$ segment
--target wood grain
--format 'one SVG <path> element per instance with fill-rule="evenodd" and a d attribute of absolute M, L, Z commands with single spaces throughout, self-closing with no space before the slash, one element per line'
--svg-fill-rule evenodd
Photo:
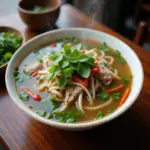
<path fill-rule="evenodd" d="M 142 91 L 135 104 L 125 113 L 120 117 L 104 125 L 99 127 L 92 130 L 85 131 L 79 132 L 72 132 L 55 129 L 34 120 L 30 117 L 22 112 L 12 101 L 8 95 L 6 90 L 4 81 L 4 77 L 0 76 L 0 133 L 5 141 L 8 145 L 11 150 L 108 150 L 112 149 L 125 150 L 129 149 L 144 150 L 150 150 L 150 141 L 149 143 L 150 135 L 150 71 L 149 67 L 150 63 L 150 53 L 145 50 L 119 34 L 108 28 L 95 22 L 90 18 L 86 16 L 82 13 L 76 9 L 69 5 L 64 5 L 61 9 L 61 14 L 57 22 L 57 28 L 76 27 L 87 27 L 106 32 L 113 35 L 122 40 L 126 43 L 133 48 L 141 60 L 144 68 L 145 77 L 144 81 L 144 85 Z M 17 28 L 24 33 L 27 40 L 38 34 L 33 32 L 24 25 L 17 14 L 15 13 L 0 19 L 0 25 L 4 24 L 12 26 Z"/>

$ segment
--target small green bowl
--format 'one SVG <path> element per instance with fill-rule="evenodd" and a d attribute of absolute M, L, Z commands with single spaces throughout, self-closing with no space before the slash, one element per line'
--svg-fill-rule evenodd
<path fill-rule="evenodd" d="M 3 32 L 13 32 L 22 37 L 22 42 L 21 46 L 24 44 L 25 40 L 24 35 L 18 30 L 14 28 L 7 26 L 0 26 L 0 33 Z M 7 65 L 9 61 L 1 66 L 0 67 L 0 74 L 5 74 L 5 72 Z M 16 49 L 16 51 L 17 51 L 17 50 Z"/>

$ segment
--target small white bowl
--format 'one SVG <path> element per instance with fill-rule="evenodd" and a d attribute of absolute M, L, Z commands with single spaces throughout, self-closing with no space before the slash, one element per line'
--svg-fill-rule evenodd
<path fill-rule="evenodd" d="M 8 65 L 6 72 L 6 84 L 9 95 L 19 108 L 35 119 L 41 122 L 60 129 L 71 130 L 83 130 L 92 128 L 103 124 L 110 121 L 119 116 L 127 110 L 136 100 L 142 88 L 143 82 L 143 71 L 141 63 L 139 59 L 133 50 L 123 42 L 116 38 L 108 34 L 101 32 L 89 29 L 81 28 L 68 28 L 66 29 L 61 29 L 48 32 L 40 35 L 30 40 L 21 47 L 13 56 Z M 120 51 L 128 63 L 131 69 L 133 75 L 133 79 L 132 88 L 130 94 L 127 99 L 125 103 L 112 114 L 108 116 L 107 116 L 100 120 L 96 120 L 88 122 L 71 124 L 65 123 L 54 122 L 54 121 L 46 119 L 42 117 L 41 117 L 32 111 L 18 98 L 15 86 L 14 78 L 13 77 L 13 73 L 16 67 L 18 67 L 24 58 L 31 52 L 38 47 L 39 47 L 44 44 L 50 43 L 52 41 L 65 37 L 71 37 L 69 36 L 74 36 L 78 38 L 82 38 L 95 40 L 101 42 L 105 42 L 111 47 Z"/>

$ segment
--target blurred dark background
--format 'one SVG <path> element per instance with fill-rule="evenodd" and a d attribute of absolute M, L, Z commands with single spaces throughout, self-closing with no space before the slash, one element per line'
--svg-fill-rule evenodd
<path fill-rule="evenodd" d="M 150 50 L 150 0 L 65 0 L 64 3 L 69 3 L 73 5 L 82 11 L 83 11 L 97 21 L 107 26 L 125 36 L 130 39 L 135 41 L 135 43 L 140 45 L 144 47 L 145 49 Z"/>

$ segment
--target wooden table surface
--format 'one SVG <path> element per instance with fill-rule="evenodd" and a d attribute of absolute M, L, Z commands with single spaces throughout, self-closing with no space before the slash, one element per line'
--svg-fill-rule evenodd
<path fill-rule="evenodd" d="M 43 124 L 33 119 L 19 110 L 19 109 L 12 101 L 8 95 L 4 82 L 4 78 L 2 75 L 0 78 L 0 130 L 1 142 L 2 138 L 8 146 L 11 150 L 105 150 L 111 150 L 115 149 L 124 150 L 136 149 L 143 150 L 150 150 L 150 68 L 150 53 L 146 51 L 142 48 L 138 46 L 131 41 L 127 39 L 110 29 L 102 25 L 95 22 L 90 18 L 86 16 L 82 13 L 73 7 L 69 5 L 63 5 L 61 9 L 61 13 L 57 23 L 57 28 L 76 27 L 87 27 L 106 32 L 122 40 L 130 46 L 136 53 L 139 57 L 142 62 L 144 69 L 145 76 L 144 81 L 144 85 L 142 91 L 135 104 L 125 113 L 120 117 L 111 122 L 104 125 L 91 130 L 85 131 L 75 132 L 59 130 Z M 27 40 L 31 38 L 37 34 L 27 28 L 24 24 L 20 19 L 17 13 L 0 17 L 0 25 L 4 24 L 12 26 L 17 28 L 25 34 Z"/>

